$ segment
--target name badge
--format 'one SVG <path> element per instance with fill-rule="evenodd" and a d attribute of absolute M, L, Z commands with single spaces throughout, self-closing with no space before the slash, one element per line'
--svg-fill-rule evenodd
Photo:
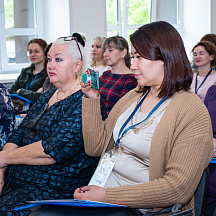
<path fill-rule="evenodd" d="M 89 185 L 94 185 L 102 187 L 104 187 L 105 184 L 117 160 L 117 152 L 113 150 L 108 151 L 110 152 L 104 153 L 104 154 L 97 167 L 89 183 Z"/>

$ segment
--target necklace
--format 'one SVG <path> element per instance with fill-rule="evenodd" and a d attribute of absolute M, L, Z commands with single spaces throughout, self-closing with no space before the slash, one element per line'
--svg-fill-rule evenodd
<path fill-rule="evenodd" d="M 154 107 L 146 117 L 142 121 L 137 123 L 130 126 L 125 129 L 126 126 L 129 122 L 133 116 L 138 110 L 141 105 L 147 96 L 150 91 L 150 88 L 144 95 L 144 97 L 142 94 L 138 102 L 133 111 L 121 127 L 119 131 L 118 137 L 114 145 L 118 147 L 122 146 L 121 145 L 121 140 L 122 138 L 133 130 L 134 130 L 134 128 L 142 123 L 143 124 L 158 108 L 162 103 L 168 99 L 168 97 L 163 97 Z M 137 128 L 138 130 L 142 127 L 140 126 L 141 127 Z"/>
<path fill-rule="evenodd" d="M 151 122 L 158 116 L 166 109 L 168 105 L 164 107 L 158 114 L 153 117 L 148 121 L 140 126 L 141 127 L 136 128 L 134 127 L 133 129 L 135 134 L 137 134 L 140 129 L 145 126 Z M 131 123 L 133 126 L 133 119 L 131 119 Z"/>
<path fill-rule="evenodd" d="M 130 130 L 125 134 L 124 135 L 122 138 L 127 135 L 132 131 L 134 131 L 135 134 L 138 134 L 139 130 L 143 127 L 150 123 L 151 122 L 165 110 L 168 106 L 168 105 L 164 107 L 160 112 L 145 123 L 140 126 L 137 128 L 133 127 L 135 128 L 132 128 L 132 130 Z M 119 144 L 119 149 L 124 153 L 126 153 L 123 148 L 121 142 L 121 140 Z M 133 125 L 133 116 L 131 119 L 131 125 Z M 148 163 L 144 164 L 149 167 Z M 141 98 L 140 98 L 136 106 L 137 106 Z"/>
<path fill-rule="evenodd" d="M 164 107 L 160 112 L 145 123 L 140 126 L 137 128 L 135 127 L 131 129 L 133 130 L 136 135 L 140 129 L 145 126 L 151 122 L 158 116 L 166 109 L 168 105 Z M 135 108 L 136 108 L 138 104 L 142 97 L 142 95 L 139 100 L 138 100 L 136 105 Z M 131 125 L 134 125 L 133 121 L 133 117 L 132 115 L 131 121 Z"/>
<path fill-rule="evenodd" d="M 80 81 L 69 93 L 66 97 L 62 98 L 59 98 L 59 94 L 58 96 L 59 90 L 57 90 L 57 92 L 56 97 L 57 101 L 63 100 L 70 96 L 80 84 Z"/>

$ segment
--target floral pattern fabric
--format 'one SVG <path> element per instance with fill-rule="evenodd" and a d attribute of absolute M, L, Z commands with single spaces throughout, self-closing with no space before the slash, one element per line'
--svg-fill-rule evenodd
<path fill-rule="evenodd" d="M 15 116 L 14 111 L 13 104 L 11 100 L 10 95 L 7 89 L 1 84 L 0 85 L 0 149 L 1 151 L 8 138 L 11 134 L 14 128 L 15 122 Z"/>
<path fill-rule="evenodd" d="M 26 205 L 25 201 L 28 200 L 53 199 L 72 199 L 75 188 L 87 185 L 97 165 L 99 158 L 97 157 L 90 157 L 85 153 L 82 132 L 82 96 L 83 94 L 81 90 L 77 92 L 65 99 L 57 102 L 47 109 L 46 109 L 48 101 L 55 91 L 56 90 L 50 90 L 43 94 L 33 106 L 18 128 L 9 139 L 9 141 L 16 144 L 20 147 L 42 140 L 42 144 L 45 153 L 49 154 L 56 162 L 55 164 L 42 166 L 24 165 L 11 165 L 6 169 L 5 178 L 5 184 L 9 184 L 10 191 L 0 198 L 0 215 L 28 215 L 30 212 L 15 212 L 10 210 L 16 207 Z"/>

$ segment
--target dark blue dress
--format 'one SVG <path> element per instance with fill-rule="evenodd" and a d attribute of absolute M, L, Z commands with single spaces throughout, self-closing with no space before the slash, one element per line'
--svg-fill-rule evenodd
<path fill-rule="evenodd" d="M 15 124 L 15 117 L 13 105 L 11 100 L 10 97 L 9 93 L 5 87 L 1 84 L 0 85 L 0 149 L 1 151 L 8 138 L 11 134 L 14 128 Z"/>
<path fill-rule="evenodd" d="M 51 90 L 42 95 L 33 106 L 17 130 L 10 137 L 8 141 L 16 144 L 20 147 L 42 140 L 42 145 L 45 153 L 50 155 L 56 162 L 57 164 L 40 166 L 24 165 L 12 165 L 6 169 L 5 178 L 6 183 L 9 182 L 11 190 L 0 199 L 0 215 L 28 215 L 29 212 L 11 212 L 12 208 L 26 205 L 25 201 L 28 200 L 55 199 L 72 199 L 75 188 L 87 185 L 97 165 L 99 158 L 89 156 L 85 153 L 82 132 L 82 94 L 81 90 L 77 92 L 65 99 L 55 103 L 50 108 L 46 110 L 46 105 L 53 94 L 55 90 Z M 106 111 L 102 113 L 105 118 L 106 116 Z"/>
<path fill-rule="evenodd" d="M 215 138 L 216 140 L 216 85 L 213 85 L 208 89 L 204 102 L 209 112 L 211 118 L 212 124 L 213 134 L 213 138 Z M 208 187 L 206 203 L 207 204 L 215 203 L 215 208 L 216 206 L 216 164 L 214 163 L 210 163 L 209 166 L 210 174 L 208 183 Z"/>

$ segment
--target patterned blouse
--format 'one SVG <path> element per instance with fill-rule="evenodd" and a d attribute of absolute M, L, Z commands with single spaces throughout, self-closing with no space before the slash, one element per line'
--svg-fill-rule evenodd
<path fill-rule="evenodd" d="M 119 99 L 132 89 L 136 87 L 137 85 L 137 81 L 134 76 L 133 74 L 114 74 L 109 70 L 110 71 L 105 71 L 99 79 L 100 83 L 99 81 L 100 88 L 99 92 L 104 101 L 108 114 L 110 112 L 112 108 Z"/>
<path fill-rule="evenodd" d="M 47 103 L 55 91 L 56 90 L 51 90 L 44 93 L 33 106 L 18 128 L 9 139 L 10 143 L 14 143 L 20 147 L 42 140 L 42 144 L 45 153 L 50 155 L 56 162 L 54 165 L 11 165 L 6 169 L 5 178 L 9 180 L 5 182 L 5 186 L 9 182 L 12 190 L 0 199 L 0 216 L 5 212 L 9 212 L 12 208 L 24 205 L 26 200 L 51 199 L 69 199 L 73 198 L 73 194 L 75 189 L 82 186 L 87 185 L 97 165 L 99 158 L 97 157 L 91 157 L 85 154 L 82 131 L 82 96 L 83 94 L 81 90 L 73 94 L 67 98 L 57 102 L 47 109 Z M 108 115 L 104 111 L 102 115 Z"/>
<path fill-rule="evenodd" d="M 15 122 L 15 117 L 13 105 L 11 100 L 10 95 L 7 89 L 1 84 L 0 85 L 0 149 L 1 151 L 8 138 L 11 134 L 14 128 Z"/>

